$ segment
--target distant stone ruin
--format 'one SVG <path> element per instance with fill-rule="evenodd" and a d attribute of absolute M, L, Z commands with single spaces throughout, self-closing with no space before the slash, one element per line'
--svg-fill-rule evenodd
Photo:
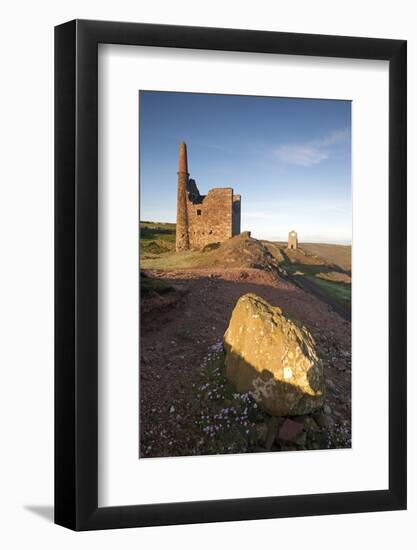
<path fill-rule="evenodd" d="M 186 143 L 182 142 L 179 149 L 178 186 L 177 205 L 176 236 L 176 252 L 193 249 L 201 249 L 208 244 L 222 242 L 240 233 L 241 219 L 241 195 L 234 195 L 232 188 L 217 188 L 209 190 L 208 195 L 201 195 L 194 179 L 189 179 Z"/>
<path fill-rule="evenodd" d="M 288 244 L 287 248 L 290 249 L 294 249 L 294 250 L 298 248 L 298 238 L 297 233 L 293 230 L 294 231 L 290 231 L 288 237 Z"/>

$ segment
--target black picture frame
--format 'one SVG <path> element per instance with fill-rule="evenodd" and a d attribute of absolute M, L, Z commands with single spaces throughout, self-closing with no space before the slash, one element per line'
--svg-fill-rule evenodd
<path fill-rule="evenodd" d="M 79 20 L 74 20 L 55 27 L 55 523 L 76 530 L 85 530 L 272 518 L 406 509 L 406 40 L 394 40 L 257 31 Z M 98 352 L 97 348 L 98 316 L 98 45 L 103 43 L 345 58 L 384 60 L 389 62 L 389 423 L 389 489 L 328 494 L 317 494 L 111 507 L 98 507 Z"/>

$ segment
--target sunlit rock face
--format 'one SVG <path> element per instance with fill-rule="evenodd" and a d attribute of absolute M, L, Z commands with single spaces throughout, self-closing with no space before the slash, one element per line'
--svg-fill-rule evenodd
<path fill-rule="evenodd" d="M 307 328 L 284 314 L 279 307 L 274 307 L 255 294 L 246 294 L 239 299 L 232 313 L 228 328 L 224 336 L 226 371 L 227 376 L 238 392 L 251 392 L 260 407 L 270 414 L 276 416 L 302 415 L 315 411 L 324 405 L 323 365 L 316 352 L 314 340 Z"/>

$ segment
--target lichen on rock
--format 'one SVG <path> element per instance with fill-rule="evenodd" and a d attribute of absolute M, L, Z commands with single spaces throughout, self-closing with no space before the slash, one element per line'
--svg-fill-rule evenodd
<path fill-rule="evenodd" d="M 226 375 L 238 392 L 250 392 L 263 410 L 274 416 L 286 416 L 307 414 L 321 408 L 324 403 L 324 388 L 322 363 L 316 352 L 314 339 L 307 328 L 283 313 L 279 307 L 274 307 L 256 294 L 246 294 L 239 299 L 232 313 L 228 328 L 224 335 Z"/>

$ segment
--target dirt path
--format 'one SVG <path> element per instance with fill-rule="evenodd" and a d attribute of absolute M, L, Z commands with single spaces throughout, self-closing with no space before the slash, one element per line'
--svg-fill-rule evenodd
<path fill-rule="evenodd" d="M 326 304 L 289 282 L 279 279 L 273 274 L 262 270 L 229 268 L 225 269 L 200 269 L 163 271 L 155 270 L 147 272 L 150 276 L 160 278 L 172 285 L 177 291 L 177 300 L 170 299 L 170 304 L 165 307 L 163 303 L 152 303 L 147 301 L 141 304 L 140 396 L 141 456 L 167 456 L 196 454 L 196 440 L 200 435 L 195 427 L 195 421 L 191 399 L 196 372 L 211 347 L 221 340 L 226 329 L 234 306 L 238 298 L 245 293 L 253 292 L 261 296 L 273 305 L 278 306 L 304 323 L 311 331 L 317 343 L 324 365 L 328 397 L 327 401 L 336 417 L 350 420 L 350 323 L 343 319 Z"/>

